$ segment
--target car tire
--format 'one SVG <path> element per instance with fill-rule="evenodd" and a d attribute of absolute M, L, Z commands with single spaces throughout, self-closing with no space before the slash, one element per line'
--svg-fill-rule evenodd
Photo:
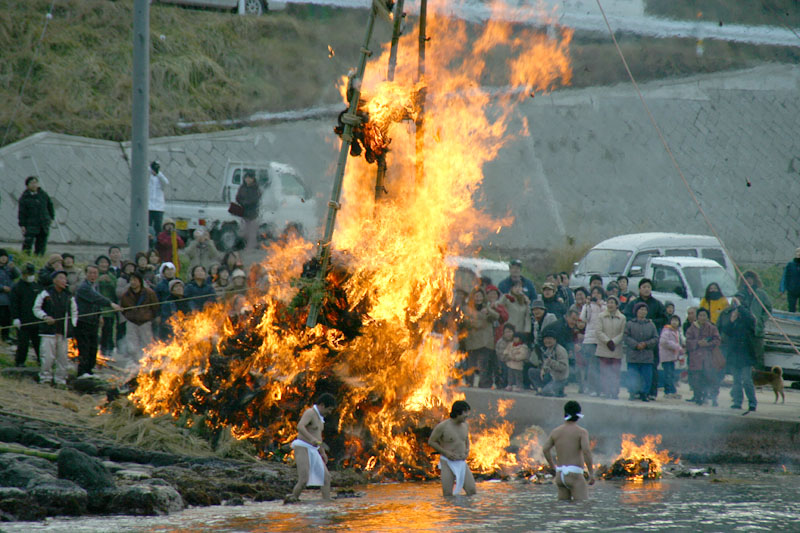
<path fill-rule="evenodd" d="M 263 14 L 267 9 L 266 3 L 261 0 L 244 0 L 244 10 L 246 15 L 255 15 L 259 16 Z"/>
<path fill-rule="evenodd" d="M 236 249 L 240 239 L 238 225 L 234 222 L 230 222 L 223 224 L 218 233 L 215 243 L 218 249 L 227 252 Z"/>

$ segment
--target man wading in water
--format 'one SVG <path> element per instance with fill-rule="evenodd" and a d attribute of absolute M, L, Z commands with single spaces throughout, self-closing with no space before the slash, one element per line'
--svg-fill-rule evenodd
<path fill-rule="evenodd" d="M 439 467 L 441 471 L 441 482 L 444 496 L 451 496 L 460 492 L 462 487 L 468 496 L 476 493 L 475 481 L 466 463 L 466 459 L 469 454 L 469 429 L 466 420 L 471 409 L 467 401 L 459 400 L 454 402 L 451 408 L 450 418 L 438 424 L 434 429 L 428 441 L 429 445 L 440 453 Z"/>
<path fill-rule="evenodd" d="M 294 503 L 299 502 L 299 496 L 306 486 L 320 486 L 323 499 L 330 500 L 330 475 L 326 466 L 328 458 L 326 452 L 330 448 L 322 441 L 322 432 L 324 425 L 324 417 L 332 413 L 335 407 L 335 399 L 330 393 L 322 393 L 315 404 L 304 412 L 298 424 L 298 436 L 291 444 L 295 457 L 298 473 L 298 480 L 291 494 L 286 495 L 283 503 Z"/>
<path fill-rule="evenodd" d="M 579 501 L 587 498 L 587 484 L 584 478 L 582 464 L 585 463 L 589 474 L 588 485 L 593 485 L 595 481 L 593 475 L 592 458 L 587 430 L 577 425 L 577 421 L 582 417 L 580 404 L 575 401 L 569 401 L 564 405 L 565 423 L 552 431 L 543 449 L 543 453 L 550 467 L 555 469 L 555 481 L 558 488 L 558 499 Z M 550 452 L 555 446 L 559 466 L 555 466 Z"/>

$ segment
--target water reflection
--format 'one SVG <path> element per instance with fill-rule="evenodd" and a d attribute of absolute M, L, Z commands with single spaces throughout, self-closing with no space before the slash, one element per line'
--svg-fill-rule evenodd
<path fill-rule="evenodd" d="M 600 481 L 590 488 L 590 501 L 577 504 L 557 501 L 554 485 L 535 485 L 522 482 L 480 483 L 475 497 L 442 498 L 439 483 L 409 483 L 366 486 L 364 497 L 329 502 L 313 501 L 291 506 L 272 502 L 233 507 L 196 508 L 165 517 L 111 517 L 49 520 L 45 523 L 3 524 L 4 532 L 67 531 L 71 533 L 126 532 L 146 533 L 221 532 L 274 532 L 316 530 L 327 531 L 487 531 L 640 531 L 714 531 L 759 530 L 800 531 L 800 514 L 795 503 L 800 499 L 800 479 L 796 475 L 772 474 L 727 476 L 721 483 L 708 479 L 668 479 L 643 483 Z M 318 493 L 311 492 L 303 497 L 318 498 Z"/>

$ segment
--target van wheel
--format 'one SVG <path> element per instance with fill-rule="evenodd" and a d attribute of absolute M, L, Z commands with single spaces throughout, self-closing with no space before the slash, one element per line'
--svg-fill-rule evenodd
<path fill-rule="evenodd" d="M 254 15 L 261 16 L 265 10 L 265 3 L 262 3 L 262 0 L 245 0 L 244 4 L 244 8 L 245 14 L 250 15 Z"/>
<path fill-rule="evenodd" d="M 219 249 L 227 252 L 236 248 L 239 240 L 239 229 L 237 223 L 230 222 L 223 225 L 219 231 L 215 241 L 215 243 Z"/>

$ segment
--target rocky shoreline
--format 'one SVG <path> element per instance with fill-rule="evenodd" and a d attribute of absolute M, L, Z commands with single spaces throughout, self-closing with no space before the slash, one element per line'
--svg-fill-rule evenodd
<path fill-rule="evenodd" d="M 172 513 L 190 506 L 231 505 L 280 499 L 291 490 L 296 480 L 295 470 L 291 465 L 269 460 L 247 460 L 170 453 L 114 442 L 97 429 L 48 420 L 7 410 L 5 404 L 0 409 L 0 522 L 41 520 L 53 516 L 109 515 L 151 516 Z M 349 486 L 367 481 L 356 472 L 331 472 L 334 487 Z M 56 404 L 59 395 L 74 394 L 31 383 L 30 387 L 43 388 L 51 397 L 50 404 Z"/>

